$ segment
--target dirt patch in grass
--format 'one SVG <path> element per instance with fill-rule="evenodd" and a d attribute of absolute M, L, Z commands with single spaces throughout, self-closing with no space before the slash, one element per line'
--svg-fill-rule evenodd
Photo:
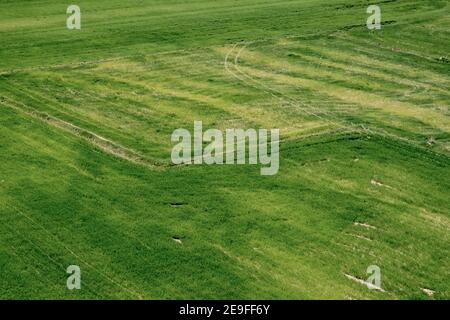
<path fill-rule="evenodd" d="M 435 291 L 430 289 L 425 288 L 421 288 L 423 289 L 421 290 L 429 296 L 432 297 L 434 295 Z"/>
<path fill-rule="evenodd" d="M 182 244 L 183 243 L 180 237 L 176 236 L 174 236 L 173 235 L 172 240 L 179 244 Z"/>
<path fill-rule="evenodd" d="M 355 221 L 353 224 L 353 225 L 358 226 L 359 226 L 369 229 L 376 229 L 376 227 L 368 224 L 366 223 Z"/>
<path fill-rule="evenodd" d="M 354 281 L 359 283 L 363 285 L 365 285 L 370 289 L 378 290 L 382 292 L 386 292 L 385 290 L 381 288 L 376 286 L 371 283 L 358 278 L 348 274 L 344 274 L 347 278 Z"/>

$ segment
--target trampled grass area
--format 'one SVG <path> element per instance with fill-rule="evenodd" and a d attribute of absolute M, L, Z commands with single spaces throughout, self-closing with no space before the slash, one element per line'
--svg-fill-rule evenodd
<path fill-rule="evenodd" d="M 98 1 L 77 1 L 82 11 L 82 30 L 66 30 L 66 4 L 55 1 L 1 1 L 0 6 L 0 215 L 0 298 L 231 299 L 331 299 L 450 299 L 450 210 L 450 124 L 449 5 L 447 1 L 379 1 L 383 16 L 383 30 L 368 31 L 366 25 L 368 1 L 267 1 L 259 0 L 227 1 Z M 191 129 L 195 120 L 203 121 L 205 128 L 280 128 L 280 172 L 273 177 L 260 176 L 259 166 L 172 166 L 170 134 L 177 128 Z M 371 289 L 349 278 L 367 279 L 366 268 L 372 264 L 381 267 L 383 292 Z M 82 290 L 68 291 L 66 267 L 73 264 L 82 267 Z M 431 297 L 423 289 L 434 291 Z"/>

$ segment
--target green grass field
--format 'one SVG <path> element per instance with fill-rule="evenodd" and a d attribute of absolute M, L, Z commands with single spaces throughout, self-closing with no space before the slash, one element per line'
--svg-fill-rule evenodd
<path fill-rule="evenodd" d="M 0 299 L 450 299 L 450 2 L 442 0 L 395 0 L 370 2 L 366 0 L 95 0 L 76 0 L 82 11 L 81 30 L 66 29 L 67 8 L 72 2 L 49 0 L 0 0 Z M 280 128 L 280 172 L 274 176 L 260 176 L 259 166 L 215 165 L 172 166 L 170 159 L 172 132 L 178 128 L 192 128 L 194 120 L 201 120 L 207 128 Z M 371 290 L 354 279 L 367 280 L 366 268 L 372 264 L 381 267 L 383 291 Z M 378 4 L 382 11 L 383 29 L 370 32 L 366 26 L 368 4 Z M 70 291 L 66 286 L 68 265 L 79 265 L 82 273 L 82 289 Z"/>

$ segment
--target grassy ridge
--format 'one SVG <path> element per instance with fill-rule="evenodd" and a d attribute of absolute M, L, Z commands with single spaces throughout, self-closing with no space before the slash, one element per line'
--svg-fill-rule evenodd
<path fill-rule="evenodd" d="M 22 66 L 33 66 L 73 62 L 164 51 L 233 43 L 243 39 L 248 40 L 271 37 L 333 31 L 337 28 L 346 28 L 364 25 L 367 17 L 366 10 L 368 2 L 364 0 L 353 1 L 350 5 L 343 0 L 323 1 L 312 0 L 304 1 L 288 1 L 248 0 L 240 1 L 239 6 L 233 0 L 217 1 L 206 0 L 183 2 L 178 1 L 132 0 L 125 3 L 121 1 L 95 1 L 81 0 L 76 3 L 82 8 L 83 22 L 81 32 L 72 32 L 65 28 L 67 3 L 37 0 L 20 3 L 13 1 L 3 1 L 0 5 L 1 18 L 0 29 L 3 44 L 0 62 L 1 69 Z M 385 2 L 384 9 L 384 20 L 404 24 L 423 19 L 429 19 L 446 12 L 446 1 L 409 1 L 399 0 Z"/>
<path fill-rule="evenodd" d="M 250 298 L 396 298 L 429 298 L 422 288 L 433 289 L 435 299 L 450 298 L 448 262 L 450 217 L 449 212 L 449 83 L 448 44 L 450 24 L 447 1 L 382 1 L 384 28 L 372 34 L 365 27 L 367 1 L 188 1 L 82 1 L 82 30 L 65 30 L 66 5 L 53 1 L 1 1 L 0 30 L 3 45 L 0 55 L 0 282 L 0 298 Z M 191 128 L 194 120 L 202 120 L 207 128 L 281 128 L 281 168 L 277 177 L 261 177 L 256 166 L 205 166 L 169 167 L 171 145 L 170 134 L 178 127 Z M 384 292 L 374 291 L 344 276 L 351 275 L 365 280 L 368 265 L 381 266 Z M 82 291 L 67 291 L 65 269 L 72 263 L 82 267 Z M 102 145 L 100 137 L 112 142 Z"/>

